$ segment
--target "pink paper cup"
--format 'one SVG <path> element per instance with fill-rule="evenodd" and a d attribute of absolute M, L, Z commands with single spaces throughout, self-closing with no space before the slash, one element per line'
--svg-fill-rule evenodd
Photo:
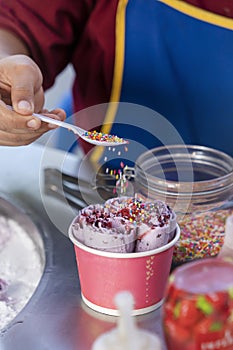
<path fill-rule="evenodd" d="M 115 253 L 97 250 L 86 246 L 79 242 L 74 236 L 70 227 L 69 232 L 69 236 L 74 245 L 80 282 L 82 299 L 87 306 L 94 310 L 105 314 L 117 316 L 118 312 L 114 303 L 114 298 L 117 293 L 121 291 L 129 291 L 133 295 L 135 303 L 134 308 L 134 315 L 144 314 L 152 311 L 161 306 L 165 295 L 165 291 L 170 271 L 174 247 L 180 236 L 180 227 L 177 225 L 175 236 L 168 244 L 150 251 L 133 253 Z"/>

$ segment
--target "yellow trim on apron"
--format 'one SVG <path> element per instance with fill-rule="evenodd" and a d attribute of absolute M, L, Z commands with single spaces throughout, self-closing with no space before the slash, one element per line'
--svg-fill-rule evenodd
<path fill-rule="evenodd" d="M 115 58 L 113 78 L 112 88 L 111 92 L 110 101 L 101 130 L 102 133 L 109 134 L 111 129 L 111 125 L 113 124 L 118 106 L 118 102 L 120 98 L 122 84 L 124 64 L 125 38 L 125 19 L 126 7 L 129 0 L 119 0 L 116 15 L 116 25 L 115 34 L 116 38 L 115 47 Z M 99 146 L 94 148 L 90 156 L 90 159 L 93 164 L 97 163 L 104 151 L 104 147 Z"/>
<path fill-rule="evenodd" d="M 233 19 L 231 18 L 216 14 L 187 3 L 182 0 L 161 0 L 159 1 L 185 14 L 195 18 L 199 20 L 207 22 L 214 25 L 233 30 Z"/>

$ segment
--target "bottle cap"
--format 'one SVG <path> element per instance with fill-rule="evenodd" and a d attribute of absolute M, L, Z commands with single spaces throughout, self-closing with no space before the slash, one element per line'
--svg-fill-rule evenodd
<path fill-rule="evenodd" d="M 116 328 L 108 332 L 103 334 L 97 338 L 93 345 L 92 350 L 155 350 L 162 350 L 160 339 L 155 335 L 147 331 L 138 328 L 135 323 L 135 319 L 132 315 L 133 306 L 134 302 L 132 294 L 126 291 L 124 291 L 117 294 L 115 298 L 115 303 L 119 311 L 118 324 Z"/>

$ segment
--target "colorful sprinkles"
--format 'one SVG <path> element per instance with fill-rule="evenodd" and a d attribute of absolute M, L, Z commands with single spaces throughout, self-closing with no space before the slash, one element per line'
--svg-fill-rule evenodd
<path fill-rule="evenodd" d="M 193 214 L 184 216 L 178 223 L 181 230 L 181 236 L 174 249 L 173 259 L 174 263 L 179 263 L 191 260 L 218 255 L 224 242 L 225 232 L 225 222 L 227 217 L 233 213 L 233 209 L 226 210 L 222 210 L 202 213 L 200 214 L 193 213 Z M 113 189 L 113 196 L 127 196 L 127 191 L 129 184 L 128 178 L 123 171 L 128 168 L 120 158 L 118 169 L 112 169 L 106 168 L 106 174 L 109 174 L 114 177 L 116 181 L 116 185 Z M 128 203 L 128 209 L 124 208 L 122 210 L 122 216 L 127 217 L 130 222 L 137 224 L 137 220 L 147 222 L 150 216 L 150 210 L 142 208 L 140 200 L 138 200 L 133 203 Z M 108 151 L 115 152 L 115 148 L 111 147 L 108 147 Z M 108 157 L 105 155 L 104 161 L 108 162 Z M 128 150 L 127 146 L 123 146 L 126 153 Z M 121 157 L 121 150 L 116 154 Z M 157 208 L 153 207 L 151 211 L 153 211 Z"/>
<path fill-rule="evenodd" d="M 201 258 L 214 256 L 218 255 L 222 246 L 224 242 L 225 230 L 225 222 L 227 217 L 233 213 L 233 209 L 226 210 L 215 211 L 199 214 L 186 215 L 183 219 L 178 222 L 181 230 L 181 234 L 180 239 L 176 245 L 174 251 L 173 259 L 175 263 Z"/>
<path fill-rule="evenodd" d="M 120 198 L 110 200 L 110 202 L 105 204 L 107 208 L 111 210 L 118 216 L 128 220 L 132 223 L 136 225 L 143 222 L 150 226 L 153 230 L 156 227 L 162 227 L 167 224 L 168 224 L 170 219 L 171 219 L 172 213 L 171 209 L 164 203 L 160 201 L 150 202 L 145 202 L 139 195 L 135 195 L 135 197 L 122 197 L 122 203 Z M 117 212 L 115 213 L 116 208 L 117 208 Z"/>
<path fill-rule="evenodd" d="M 181 220 L 178 221 L 181 231 L 181 236 L 174 249 L 173 258 L 174 263 L 178 263 L 200 258 L 214 256 L 218 255 L 224 242 L 225 232 L 225 222 L 227 217 L 233 213 L 233 209 L 226 210 L 222 210 L 202 213 L 200 214 L 193 213 L 193 214 L 184 216 Z M 129 184 L 128 176 L 126 176 L 124 170 L 128 168 L 120 158 L 118 169 L 114 169 L 106 168 L 105 173 L 115 177 L 116 185 L 113 189 L 113 196 L 128 196 L 127 192 Z M 138 200 L 133 203 L 128 203 L 128 208 L 125 208 L 125 203 L 122 212 L 122 217 L 126 217 L 132 223 L 137 224 L 138 220 L 148 222 L 151 212 L 159 208 L 150 208 L 150 210 L 142 208 L 144 204 Z M 115 152 L 115 147 L 108 147 L 108 151 Z M 169 216 L 166 219 L 161 216 L 162 222 L 168 220 Z M 105 155 L 104 161 L 108 162 L 108 157 Z M 127 152 L 128 148 L 125 144 L 124 151 Z M 121 156 L 122 152 L 118 151 L 117 156 Z M 124 142 L 122 138 L 120 142 Z M 110 135 L 106 135 L 107 138 Z"/>
<path fill-rule="evenodd" d="M 89 139 L 89 140 L 93 140 L 101 142 L 110 142 L 121 143 L 125 143 L 128 142 L 124 139 L 115 135 L 106 134 L 104 133 L 98 132 L 95 130 L 93 131 L 86 131 L 83 136 Z"/>
<path fill-rule="evenodd" d="M 116 182 L 116 186 L 113 189 L 113 194 L 114 196 L 119 195 L 126 195 L 128 186 L 128 180 L 125 175 L 123 170 L 127 168 L 121 158 L 120 159 L 119 167 L 116 169 L 109 169 L 108 167 L 105 169 L 105 173 L 111 175 L 109 176 L 115 177 Z M 116 153 L 119 158 L 122 154 L 123 149 L 124 151 L 124 152 L 128 152 L 128 146 L 124 146 L 124 148 Z M 108 147 L 108 152 L 114 152 L 116 151 L 115 147 L 110 147 Z M 104 159 L 104 163 L 108 161 L 108 159 L 107 155 L 105 155 Z"/>

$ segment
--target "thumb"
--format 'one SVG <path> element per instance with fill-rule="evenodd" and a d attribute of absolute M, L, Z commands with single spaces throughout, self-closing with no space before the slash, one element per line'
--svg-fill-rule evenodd
<path fill-rule="evenodd" d="M 34 110 L 34 107 L 33 102 L 31 102 L 25 99 L 26 100 L 22 100 L 18 102 L 17 103 L 17 107 L 14 102 L 13 106 L 15 111 L 21 114 L 25 115 L 32 114 Z"/>
<path fill-rule="evenodd" d="M 20 114 L 25 115 L 29 115 L 33 113 L 34 111 L 34 89 L 32 85 L 27 83 L 23 83 L 22 79 L 20 82 L 12 84 L 11 95 L 12 103 L 14 110 Z"/>
<path fill-rule="evenodd" d="M 12 58 L 13 62 L 8 69 L 8 73 L 10 77 L 11 84 L 11 98 L 14 110 L 19 113 L 25 115 L 29 115 L 33 113 L 35 108 L 35 99 L 39 92 L 41 92 L 43 79 L 42 74 L 39 68 L 33 60 L 28 57 L 22 56 L 16 56 Z"/>

